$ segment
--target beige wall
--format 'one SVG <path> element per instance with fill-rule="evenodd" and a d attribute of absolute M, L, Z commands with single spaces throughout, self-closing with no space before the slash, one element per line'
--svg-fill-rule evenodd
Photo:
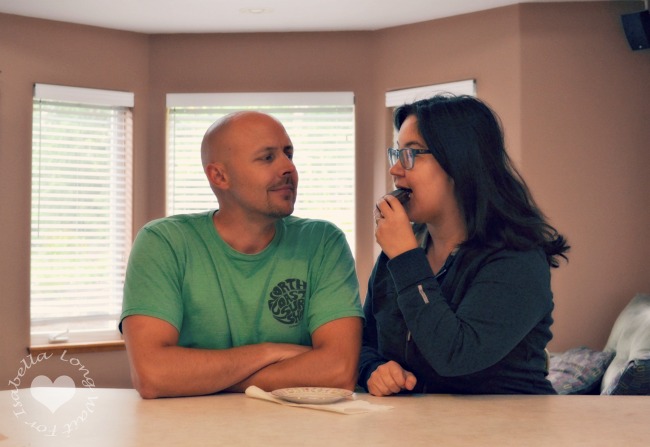
<path fill-rule="evenodd" d="M 31 109 L 32 84 L 36 82 L 135 91 L 135 228 L 164 213 L 165 93 L 219 91 L 354 91 L 356 100 L 358 164 L 358 253 L 372 253 L 375 248 L 370 211 L 376 197 L 387 188 L 384 148 L 390 141 L 390 119 L 383 106 L 385 91 L 470 78 L 477 79 L 478 95 L 492 105 L 502 117 L 510 153 L 551 221 L 568 236 L 572 245 L 571 262 L 552 273 L 556 302 L 553 351 L 581 344 L 599 348 L 604 344 L 615 316 L 636 291 L 650 291 L 650 274 L 642 256 L 650 247 L 650 211 L 646 206 L 650 180 L 642 170 L 650 163 L 650 103 L 646 85 L 650 76 L 650 50 L 631 52 L 620 25 L 620 13 L 643 9 L 642 2 L 524 4 L 374 32 L 182 35 L 146 35 L 23 18 L 0 14 L 0 178 L 1 198 L 0 271 L 0 389 L 15 376 L 29 339 L 29 248 Z M 129 386 L 128 369 L 124 352 L 79 355 L 99 386 Z M 359 259 L 358 271 L 363 290 L 374 259 L 369 255 Z"/>
<path fill-rule="evenodd" d="M 554 332 L 556 340 L 550 347 L 565 347 L 579 343 L 601 348 L 617 315 L 636 292 L 650 292 L 650 106 L 650 50 L 630 51 L 620 24 L 621 8 L 629 12 L 643 9 L 639 2 L 623 6 L 616 2 L 600 2 L 584 7 L 579 3 L 551 5 L 534 4 L 521 8 L 521 81 L 521 132 L 523 152 L 522 169 L 540 205 L 554 223 L 569 236 L 572 247 L 570 263 L 553 273 L 556 306 Z"/>

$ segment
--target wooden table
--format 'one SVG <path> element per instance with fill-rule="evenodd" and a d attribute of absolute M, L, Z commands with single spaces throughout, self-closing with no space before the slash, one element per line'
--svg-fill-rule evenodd
<path fill-rule="evenodd" d="M 242 394 L 226 394 L 202 397 L 142 400 L 134 390 L 77 388 L 72 398 L 58 408 L 47 409 L 28 389 L 0 391 L 0 447 L 19 446 L 169 446 L 392 446 L 554 446 L 650 446 L 650 398 L 643 396 L 474 396 L 424 395 L 380 398 L 358 393 L 357 398 L 377 404 L 394 406 L 388 411 L 349 415 L 286 406 L 247 397 Z"/>

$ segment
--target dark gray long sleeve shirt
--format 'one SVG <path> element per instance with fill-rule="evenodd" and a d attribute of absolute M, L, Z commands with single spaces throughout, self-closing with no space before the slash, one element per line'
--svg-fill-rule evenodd
<path fill-rule="evenodd" d="M 380 255 L 370 278 L 364 309 L 366 320 L 360 364 L 359 384 L 365 388 L 370 375 L 380 364 L 392 359 L 417 377 L 415 392 L 466 394 L 556 394 L 547 378 L 545 347 L 552 337 L 551 331 L 553 302 L 550 286 L 550 268 L 542 250 L 518 251 L 495 249 L 478 253 L 461 248 L 455 256 L 449 258 L 436 280 L 422 248 L 417 248 L 389 260 L 384 253 Z"/>

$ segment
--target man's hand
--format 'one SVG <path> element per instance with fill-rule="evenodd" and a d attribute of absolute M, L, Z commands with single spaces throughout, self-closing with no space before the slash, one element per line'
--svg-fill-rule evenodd
<path fill-rule="evenodd" d="M 410 391 L 415 387 L 417 380 L 415 376 L 410 372 L 405 370 L 395 361 L 390 361 L 379 366 L 371 375 L 367 383 L 368 390 L 372 395 L 379 396 L 386 396 L 398 393 L 405 389 Z"/>

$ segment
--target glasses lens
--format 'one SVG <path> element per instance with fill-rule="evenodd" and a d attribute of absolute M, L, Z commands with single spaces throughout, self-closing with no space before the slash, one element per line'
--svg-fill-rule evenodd
<path fill-rule="evenodd" d="M 414 155 L 413 151 L 409 148 L 405 148 L 407 149 L 401 149 L 400 152 L 400 161 L 404 169 L 408 170 L 413 168 L 414 162 Z"/>
<path fill-rule="evenodd" d="M 399 150 L 391 148 L 389 148 L 388 151 L 388 155 L 389 163 L 390 167 L 394 166 L 397 162 L 399 158 Z"/>
<path fill-rule="evenodd" d="M 392 167 L 399 161 L 404 169 L 408 170 L 412 169 L 414 165 L 414 161 L 416 154 L 413 149 L 409 148 L 400 149 L 390 148 L 388 150 L 388 156 L 390 167 Z"/>

